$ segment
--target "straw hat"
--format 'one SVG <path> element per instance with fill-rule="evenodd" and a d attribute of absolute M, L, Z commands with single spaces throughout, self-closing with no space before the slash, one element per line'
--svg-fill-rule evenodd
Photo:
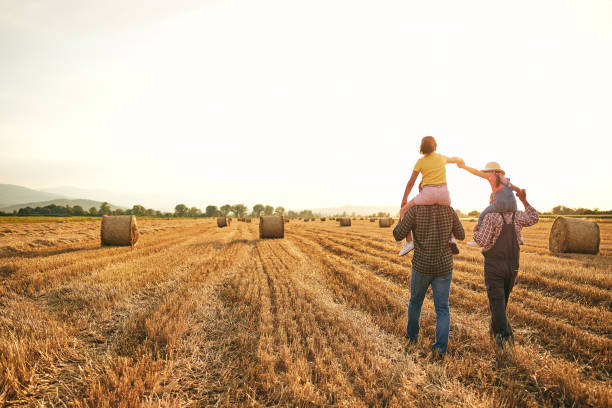
<path fill-rule="evenodd" d="M 482 170 L 482 172 L 491 172 L 498 171 L 502 173 L 503 174 L 505 174 L 505 171 L 502 170 L 500 165 L 496 162 L 489 162 L 485 165 L 485 169 Z"/>

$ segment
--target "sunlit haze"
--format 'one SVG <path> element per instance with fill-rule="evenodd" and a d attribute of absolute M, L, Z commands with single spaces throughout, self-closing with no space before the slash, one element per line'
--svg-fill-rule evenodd
<path fill-rule="evenodd" d="M 557 0 L 499 1 L 172 1 L 0 1 L 0 182 L 35 188 L 66 186 L 163 196 L 168 209 L 180 202 L 199 207 L 232 203 L 281 205 L 290 210 L 348 205 L 398 205 L 419 153 L 420 138 L 433 134 L 441 154 L 462 157 L 471 167 L 482 168 L 488 160 L 499 162 L 512 182 L 528 191 L 528 200 L 541 212 L 560 205 L 612 210 L 611 172 L 612 100 L 612 1 Z M 486 182 L 452 165 L 446 166 L 453 207 L 464 210 L 482 209 L 487 205 L 490 188 Z"/>

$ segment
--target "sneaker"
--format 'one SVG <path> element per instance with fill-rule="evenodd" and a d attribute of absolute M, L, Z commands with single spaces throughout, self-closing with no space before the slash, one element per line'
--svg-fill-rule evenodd
<path fill-rule="evenodd" d="M 444 359 L 444 353 L 443 355 L 439 348 L 433 348 L 432 351 L 431 359 L 434 361 L 440 361 Z"/>
<path fill-rule="evenodd" d="M 459 250 L 456 239 L 454 237 L 449 240 L 449 244 L 453 255 L 455 255 L 459 254 L 460 251 Z"/>
<path fill-rule="evenodd" d="M 468 246 L 475 247 L 480 247 L 480 245 L 473 240 L 470 241 L 466 243 Z"/>
<path fill-rule="evenodd" d="M 402 256 L 406 254 L 414 249 L 414 242 L 412 241 L 410 242 L 405 242 L 403 245 L 401 250 L 399 251 L 398 256 Z"/>

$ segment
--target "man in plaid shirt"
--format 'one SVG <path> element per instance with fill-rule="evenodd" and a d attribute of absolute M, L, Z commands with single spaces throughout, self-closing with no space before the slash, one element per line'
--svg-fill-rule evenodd
<path fill-rule="evenodd" d="M 453 258 L 449 242 L 451 231 L 457 240 L 465 239 L 465 233 L 462 225 L 455 211 L 450 206 L 432 205 L 417 205 L 409 210 L 395 228 L 393 234 L 396 241 L 402 241 L 411 230 L 413 234 L 414 246 L 414 254 L 412 260 L 411 283 L 411 293 L 408 311 L 408 320 L 406 335 L 410 343 L 416 343 L 419 331 L 420 312 L 427 290 L 431 284 L 433 293 L 436 316 L 436 340 L 432 350 L 435 358 L 441 358 L 447 350 L 450 322 L 449 297 L 452 278 Z"/>
<path fill-rule="evenodd" d="M 525 189 L 515 193 L 525 207 L 525 211 L 497 213 L 490 213 L 485 216 L 480 227 L 474 229 L 474 240 L 481 246 L 484 259 L 484 275 L 491 316 L 490 332 L 495 338 L 496 343 L 502 348 L 507 341 L 513 341 L 513 332 L 506 315 L 506 310 L 509 297 L 515 283 L 518 272 L 520 251 L 519 246 L 522 242 L 522 227 L 531 226 L 537 223 L 539 219 L 537 212 L 527 201 Z"/>

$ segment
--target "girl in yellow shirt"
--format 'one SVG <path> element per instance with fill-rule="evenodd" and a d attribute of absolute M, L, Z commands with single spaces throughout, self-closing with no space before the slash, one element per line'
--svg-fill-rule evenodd
<path fill-rule="evenodd" d="M 463 163 L 463 160 L 457 157 L 447 157 L 436 152 L 437 144 L 433 136 L 427 136 L 422 139 L 420 151 L 423 155 L 417 162 L 414 167 L 413 172 L 405 190 L 401 205 L 400 216 L 400 221 L 409 209 L 416 205 L 431 205 L 435 204 L 444 205 L 450 205 L 450 196 L 446 182 L 446 170 L 445 165 L 448 163 Z M 422 175 L 422 179 L 420 187 L 420 192 L 408 203 L 407 199 L 420 172 Z M 402 256 L 414 249 L 411 233 L 407 235 L 406 240 L 398 255 Z M 454 254 L 460 253 L 455 238 L 451 236 L 449 243 Z"/>

